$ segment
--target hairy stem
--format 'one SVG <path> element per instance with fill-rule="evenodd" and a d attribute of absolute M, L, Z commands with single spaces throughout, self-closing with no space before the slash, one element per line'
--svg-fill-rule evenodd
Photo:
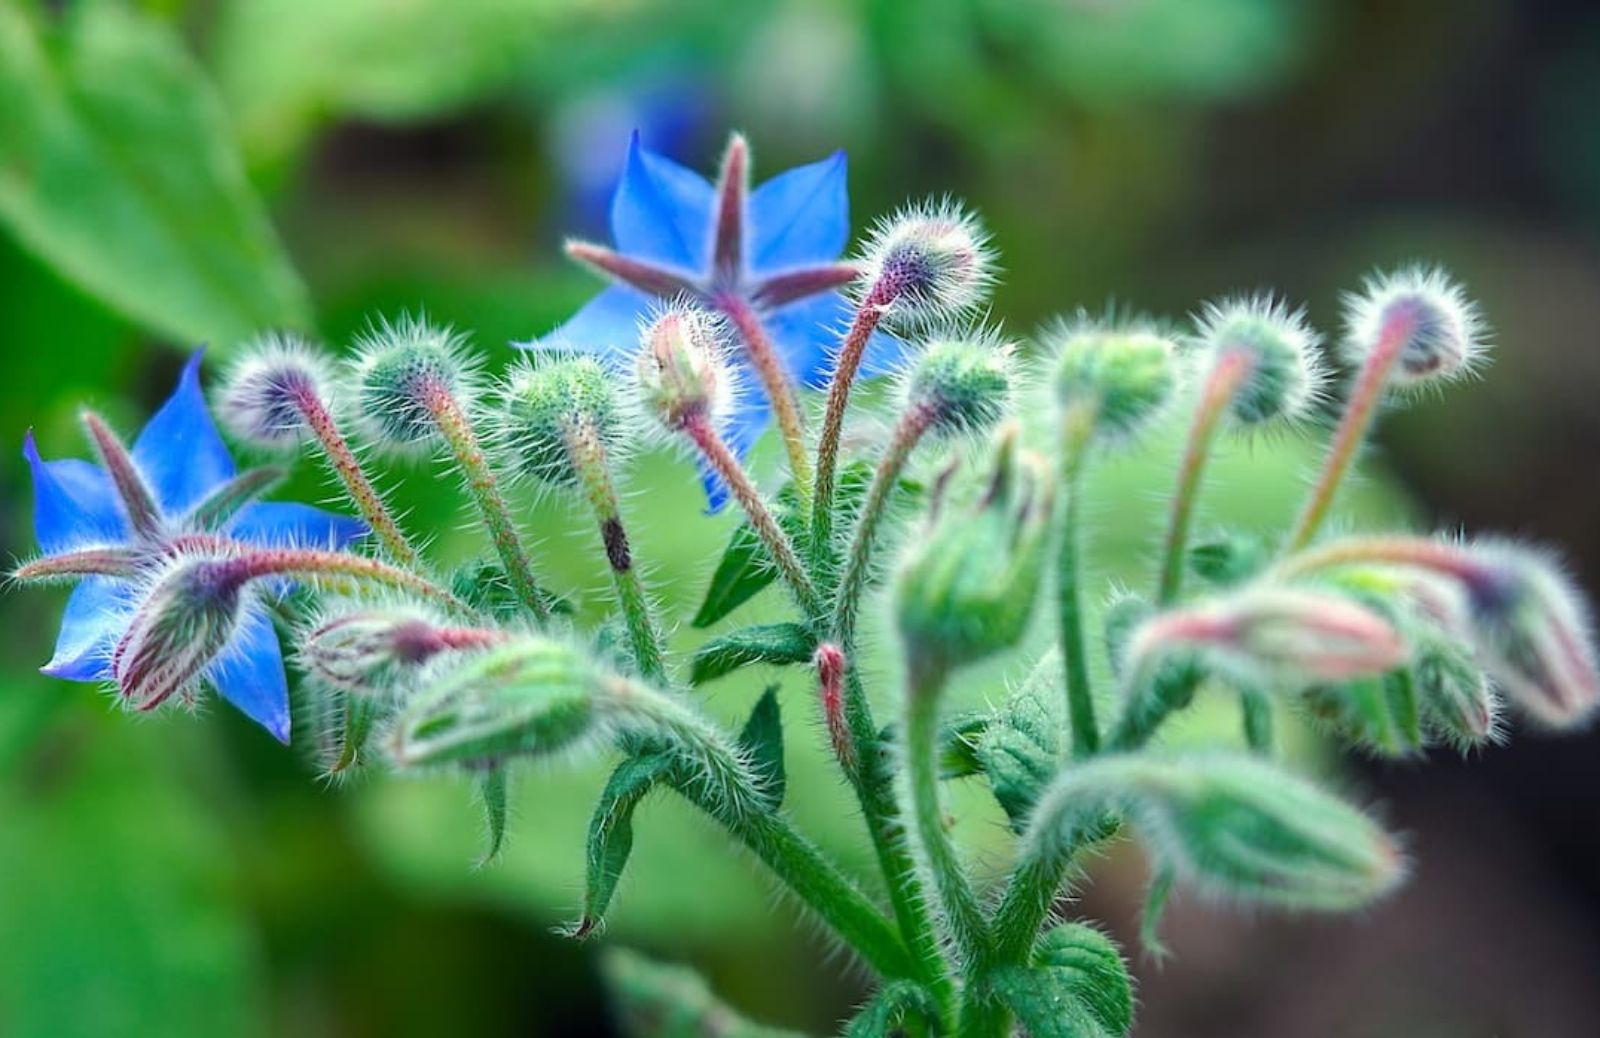
<path fill-rule="evenodd" d="M 1065 493 L 1057 558 L 1057 598 L 1060 641 L 1073 755 L 1081 759 L 1098 751 L 1100 738 L 1088 673 L 1086 641 L 1083 627 L 1082 582 L 1079 559 L 1082 518 L 1081 497 L 1086 456 L 1096 419 L 1093 404 L 1071 407 L 1062 417 L 1062 482 Z"/>
<path fill-rule="evenodd" d="M 392 558 L 403 565 L 414 566 L 419 562 L 419 554 L 368 477 L 330 410 L 308 385 L 293 394 L 293 401 L 334 474 L 344 488 L 350 500 Z"/>
<path fill-rule="evenodd" d="M 224 574 L 240 581 L 258 579 L 271 576 L 284 576 L 314 581 L 323 579 L 346 580 L 371 584 L 414 594 L 463 615 L 473 615 L 471 608 L 447 591 L 423 577 L 382 560 L 336 551 L 290 548 L 250 548 L 238 554 L 217 561 Z"/>
<path fill-rule="evenodd" d="M 784 444 L 803 516 L 808 517 L 811 504 L 812 469 L 808 455 L 803 422 L 792 382 L 759 316 L 745 299 L 733 293 L 721 293 L 715 297 L 715 304 L 730 320 L 743 342 L 772 407 Z"/>

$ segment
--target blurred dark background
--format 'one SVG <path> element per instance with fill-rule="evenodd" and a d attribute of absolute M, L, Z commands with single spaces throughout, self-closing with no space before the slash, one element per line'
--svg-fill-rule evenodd
<path fill-rule="evenodd" d="M 1179 318 L 1207 296 L 1268 285 L 1307 305 L 1317 326 L 1338 330 L 1338 295 L 1375 267 L 1417 258 L 1444 262 L 1475 291 L 1497 334 L 1488 377 L 1391 417 L 1349 521 L 1405 513 L 1420 527 L 1497 531 L 1557 546 L 1591 591 L 1600 592 L 1600 498 L 1591 479 L 1600 447 L 1600 6 L 1551 0 L 749 0 L 150 0 L 144 3 L 0 1 L 0 402 L 14 446 L 31 425 L 49 458 L 83 453 L 73 416 L 87 400 L 131 430 L 167 392 L 185 351 L 206 340 L 216 360 L 260 326 L 310 323 L 338 349 L 374 314 L 419 308 L 470 331 L 493 367 L 582 304 L 596 285 L 559 258 L 564 234 L 604 237 L 604 207 L 630 131 L 689 165 L 710 170 L 730 127 L 752 136 L 759 178 L 846 147 L 856 227 L 911 197 L 952 192 L 984 214 L 1006 266 L 994 313 L 1021 334 L 1054 313 L 1116 300 Z M 92 690 L 35 677 L 54 635 L 55 599 L 10 591 L 0 607 L 0 1034 L 608 1034 L 592 947 L 551 936 L 580 896 L 582 828 L 602 771 L 525 776 L 504 861 L 474 871 L 483 836 L 462 784 L 377 779 L 333 787 L 226 709 L 136 722 Z M 1164 927 L 1173 960 L 1140 959 L 1140 1037 L 1589 1036 L 1600 1013 L 1600 738 L 1522 730 L 1507 747 L 1400 763 L 1346 760 L 1339 779 L 1407 835 L 1415 876 L 1400 896 L 1354 919 L 1257 917 L 1180 896 Z M 665 802 L 649 804 L 609 937 L 697 963 L 732 1003 L 776 1024 L 828 1031 L 863 993 L 861 978 L 699 820 Z M 642 552 L 673 609 L 691 609 L 727 520 L 705 520 L 678 472 L 636 500 Z M 1137 573 L 1171 460 L 1158 449 L 1101 477 L 1107 577 Z M 1294 441 L 1241 449 L 1223 470 L 1214 513 L 1281 522 L 1312 454 Z M 856 827 L 814 745 L 791 748 L 799 821 L 852 863 L 866 862 Z M 528 522 L 545 537 L 543 563 L 581 597 L 603 602 L 585 529 L 548 502 Z M 1096 868 L 1079 909 L 1108 920 L 1134 952 L 1142 865 L 1126 850 Z M 0 549 L 32 550 L 25 466 L 0 466 Z M 402 492 L 418 523 L 458 548 L 461 501 L 428 478 Z M 976 845 L 999 837 L 976 797 L 961 801 Z M 750 701 L 748 684 L 714 688 L 713 707 L 735 717 Z M 808 717 L 803 683 L 790 681 L 788 716 Z M 817 742 L 796 722 L 791 743 Z"/>

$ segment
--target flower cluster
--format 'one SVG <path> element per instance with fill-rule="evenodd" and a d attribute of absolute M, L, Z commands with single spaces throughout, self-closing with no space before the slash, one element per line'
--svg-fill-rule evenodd
<path fill-rule="evenodd" d="M 1068 317 L 1023 345 L 978 322 L 995 266 L 975 218 L 949 201 L 909 208 L 883 222 L 848 259 L 843 156 L 787 172 L 750 191 L 749 149 L 735 135 L 714 184 L 633 142 L 611 209 L 615 249 L 573 241 L 567 251 L 613 283 L 493 383 L 480 376 L 465 337 L 418 318 L 376 322 L 342 365 L 301 340 L 274 334 L 244 348 L 214 397 L 223 426 L 254 448 L 318 456 L 360 520 L 262 499 L 283 469 L 236 470 L 202 399 L 196 353 L 176 392 L 128 449 L 96 414 L 83 415 L 99 461 L 43 461 L 28 437 L 40 555 L 15 569 L 20 582 L 76 581 L 48 675 L 108 683 L 131 710 L 190 703 L 208 686 L 285 742 L 292 727 L 278 628 L 288 629 L 327 769 L 461 770 L 475 777 L 496 849 L 505 832 L 507 773 L 522 761 L 609 752 L 619 758 L 594 810 L 577 938 L 598 933 L 629 859 L 632 810 L 652 788 L 684 797 L 753 854 L 883 982 L 848 1033 L 1127 1034 L 1133 986 L 1123 952 L 1091 924 L 1060 917 L 1074 864 L 1110 839 L 1138 838 L 1154 866 L 1144 939 L 1154 945 L 1165 894 L 1179 881 L 1252 903 L 1318 910 L 1354 910 L 1386 895 L 1406 871 L 1395 840 L 1355 805 L 1292 773 L 1275 748 L 1275 728 L 1298 715 L 1362 752 L 1401 756 L 1498 740 L 1518 713 L 1548 729 L 1581 725 L 1600 702 L 1600 681 L 1587 606 L 1550 554 L 1512 543 L 1379 532 L 1327 537 L 1323 527 L 1381 403 L 1472 370 L 1484 350 L 1483 322 L 1457 283 L 1433 268 L 1375 276 L 1350 301 L 1340 356 L 1355 370 L 1347 390 L 1330 390 L 1319 335 L 1282 300 L 1246 296 L 1203 306 L 1188 326 L 1137 317 Z M 743 513 L 691 625 L 721 625 L 762 589 L 779 585 L 793 608 L 785 622 L 723 627 L 685 659 L 666 651 L 662 618 L 631 544 L 619 462 L 647 432 L 697 461 L 713 509 L 731 499 Z M 785 726 L 770 690 L 740 732 L 726 731 L 699 708 L 698 687 L 751 666 L 798 668 L 814 684 L 819 726 L 855 798 L 887 892 L 881 904 L 801 833 L 785 809 Z M 1086 471 L 1174 410 L 1188 416 L 1158 561 L 1148 584 L 1095 609 L 1084 580 Z M 1293 527 L 1274 542 L 1232 532 L 1195 544 L 1191 533 L 1219 438 L 1302 422 L 1333 397 L 1342 401 L 1320 472 Z M 489 554 L 449 573 L 430 560 L 370 476 L 362 446 L 431 454 L 454 473 L 476 510 Z M 587 628 L 539 572 L 505 482 L 516 476 L 582 501 L 609 574 L 615 621 Z M 1015 831 L 1015 862 L 998 890 L 982 890 L 945 825 L 945 786 L 968 778 L 986 783 Z M 946 710 L 947 688 L 974 664 L 1018 649 L 1046 611 L 1052 639 L 1007 699 L 976 717 Z M 1238 697 L 1239 747 L 1200 755 L 1164 752 L 1159 735 L 1206 684 Z M 864 605 L 882 594 L 904 659 L 895 723 L 886 725 L 859 629 Z M 736 1018 L 699 989 L 635 963 L 616 974 L 621 998 L 672 999 L 676 1017 L 721 1026 Z M 898 378 L 897 413 L 884 436 L 845 437 L 857 381 L 887 371 Z M 781 486 L 760 486 L 743 459 L 771 418 L 790 462 Z"/>

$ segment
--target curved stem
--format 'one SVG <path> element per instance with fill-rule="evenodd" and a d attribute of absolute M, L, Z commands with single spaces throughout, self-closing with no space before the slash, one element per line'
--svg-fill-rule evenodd
<path fill-rule="evenodd" d="M 1462 547 L 1430 538 L 1399 535 L 1376 535 L 1340 539 L 1326 546 L 1298 553 L 1284 560 L 1271 571 L 1273 577 L 1284 581 L 1323 569 L 1344 565 L 1387 564 L 1434 571 L 1459 580 L 1471 580 L 1479 574 L 1480 568 Z"/>
<path fill-rule="evenodd" d="M 743 467 L 716 431 L 708 417 L 702 414 L 690 417 L 682 424 L 682 430 L 698 448 L 708 463 L 722 478 L 743 510 L 809 620 L 813 620 L 821 613 L 821 601 L 788 536 L 774 518 Z"/>
<path fill-rule="evenodd" d="M 1082 476 L 1096 419 L 1093 404 L 1070 408 L 1062 417 L 1062 481 L 1065 494 L 1057 559 L 1057 597 L 1059 628 L 1073 756 L 1081 758 L 1098 752 L 1100 737 L 1088 673 L 1086 641 L 1083 628 L 1082 583 L 1079 561 L 1080 557 Z"/>
<path fill-rule="evenodd" d="M 1389 316 L 1382 327 L 1376 344 L 1366 359 L 1331 443 L 1317 482 L 1285 544 L 1285 552 L 1297 551 L 1310 543 L 1332 506 L 1334 499 L 1370 428 L 1386 386 L 1406 343 L 1415 331 L 1416 315 L 1412 309 L 1402 308 Z"/>
<path fill-rule="evenodd" d="M 1163 550 L 1157 599 L 1159 605 L 1172 604 L 1181 589 L 1187 540 L 1199 491 L 1217 431 L 1231 401 L 1251 374 L 1255 362 L 1248 350 L 1226 349 L 1216 357 L 1196 409 L 1181 465 Z"/>
<path fill-rule="evenodd" d="M 530 562 L 497 480 L 467 416 L 457 400 L 443 385 L 434 384 L 425 392 L 425 403 L 440 433 L 462 473 L 466 486 L 487 526 L 512 588 L 541 624 L 548 621 L 549 609 L 533 575 Z"/>
<path fill-rule="evenodd" d="M 306 385 L 292 395 L 292 399 L 328 464 L 358 511 L 392 558 L 406 566 L 416 565 L 419 560 L 419 554 L 367 476 L 358 458 L 339 428 L 336 420 L 324 402 Z"/>
<path fill-rule="evenodd" d="M 217 561 L 226 575 L 241 581 L 273 576 L 283 576 L 312 580 L 327 578 L 361 581 L 419 595 L 463 615 L 472 615 L 471 608 L 451 594 L 423 577 L 378 559 L 343 552 L 311 549 L 253 547 L 243 553 Z"/>
<path fill-rule="evenodd" d="M 803 516 L 808 517 L 811 504 L 812 470 L 807 453 L 803 422 L 791 380 L 759 316 L 745 299 L 733 293 L 720 293 L 715 298 L 715 305 L 727 316 L 738 332 L 770 402 L 784 443 Z"/>

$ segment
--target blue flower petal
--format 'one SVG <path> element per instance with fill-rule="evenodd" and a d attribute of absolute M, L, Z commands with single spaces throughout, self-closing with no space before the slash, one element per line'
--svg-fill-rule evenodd
<path fill-rule="evenodd" d="M 339 550 L 368 532 L 366 525 L 358 520 L 303 504 L 290 502 L 255 502 L 240 510 L 229 527 L 229 535 L 247 543 L 275 546 L 296 546 Z"/>
<path fill-rule="evenodd" d="M 40 670 L 44 675 L 73 681 L 90 682 L 105 680 L 110 676 L 110 652 L 128 621 L 125 611 L 127 588 L 123 582 L 103 577 L 89 577 L 80 582 L 67 601 L 53 657 Z"/>
<path fill-rule="evenodd" d="M 635 131 L 611 207 L 612 232 L 617 248 L 625 254 L 677 267 L 689 272 L 699 272 L 707 266 L 714 188 L 706 179 L 689 169 L 644 148 Z"/>
<path fill-rule="evenodd" d="M 288 744 L 290 735 L 290 717 L 286 679 L 278 638 L 270 619 L 265 612 L 254 611 L 247 615 L 225 653 L 208 667 L 207 677 L 221 696 L 283 743 Z"/>
<path fill-rule="evenodd" d="M 849 239 L 849 215 L 845 153 L 841 150 L 824 160 L 788 170 L 761 185 L 750 195 L 749 216 L 754 243 L 753 270 L 763 274 L 795 266 L 832 262 L 839 256 Z"/>
<path fill-rule="evenodd" d="M 617 364 L 627 362 L 638 348 L 640 320 L 649 313 L 653 303 L 651 298 L 629 286 L 613 285 L 602 291 L 566 322 L 533 343 L 518 345 L 522 348 L 568 350 L 592 354 L 602 361 Z"/>
<path fill-rule="evenodd" d="M 177 389 L 143 429 L 132 447 L 132 456 L 165 511 L 175 515 L 185 512 L 220 484 L 235 476 L 236 468 L 207 409 L 199 381 L 202 351 L 196 351 L 185 365 Z"/>
<path fill-rule="evenodd" d="M 720 431 L 725 443 L 739 460 L 743 461 L 760 437 L 770 419 L 770 403 L 757 385 L 739 399 L 737 410 L 722 424 Z M 721 477 L 701 460 L 697 464 L 707 500 L 707 514 L 715 514 L 727 505 L 731 492 Z"/>
<path fill-rule="evenodd" d="M 97 466 L 76 458 L 45 462 L 40 457 L 31 430 L 24 438 L 23 455 L 30 467 L 34 490 L 34 521 L 36 537 L 41 550 L 49 554 L 85 544 L 121 543 L 128 539 L 127 527 L 120 504 L 107 474 Z"/>

